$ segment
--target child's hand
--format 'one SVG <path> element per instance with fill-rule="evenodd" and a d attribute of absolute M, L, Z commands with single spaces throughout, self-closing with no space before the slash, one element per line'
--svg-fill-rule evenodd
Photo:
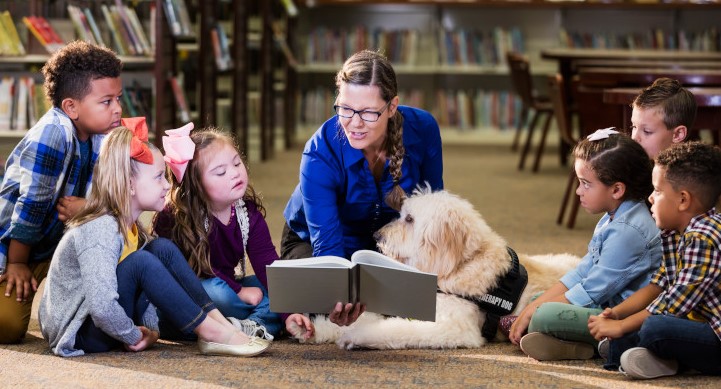
<path fill-rule="evenodd" d="M 296 313 L 290 315 L 285 322 L 286 330 L 294 337 L 298 339 L 303 338 L 301 339 L 306 340 L 314 335 L 314 326 L 311 320 L 307 316 L 300 314 Z"/>
<path fill-rule="evenodd" d="M 257 287 L 243 287 L 237 294 L 240 300 L 249 305 L 256 306 L 262 301 L 263 297 L 263 293 L 261 289 Z"/>
<path fill-rule="evenodd" d="M 599 341 L 605 338 L 614 339 L 620 338 L 625 334 L 622 328 L 621 321 L 601 315 L 605 314 L 605 310 L 603 313 L 597 316 L 593 315 L 589 317 L 588 324 L 589 331 L 594 338 Z"/>
<path fill-rule="evenodd" d="M 536 310 L 538 305 L 534 303 L 531 303 L 523 309 L 512 325 L 509 334 L 509 339 L 514 345 L 519 345 L 521 339 L 524 335 L 530 324 L 531 319 Z"/>
<path fill-rule="evenodd" d="M 5 292 L 5 297 L 10 297 L 14 287 L 16 291 L 16 301 L 20 302 L 27 301 L 27 299 L 31 293 L 37 291 L 38 283 L 30 269 L 26 263 L 8 263 L 7 266 L 6 272 L 0 276 L 0 283 L 7 281 Z"/>
<path fill-rule="evenodd" d="M 610 308 L 605 308 L 603 312 L 601 312 L 598 316 L 605 318 L 613 319 L 614 320 L 618 320 L 619 318 L 617 314 Z"/>
<path fill-rule="evenodd" d="M 87 199 L 73 196 L 64 196 L 59 199 L 56 208 L 58 212 L 58 219 L 63 222 L 69 220 L 81 210 L 85 205 Z"/>
<path fill-rule="evenodd" d="M 142 337 L 140 341 L 134 345 L 125 345 L 126 350 L 136 352 L 142 351 L 151 347 L 158 339 L 160 335 L 156 332 L 151 330 L 146 327 L 142 326 L 138 326 L 138 329 L 142 332 Z"/>

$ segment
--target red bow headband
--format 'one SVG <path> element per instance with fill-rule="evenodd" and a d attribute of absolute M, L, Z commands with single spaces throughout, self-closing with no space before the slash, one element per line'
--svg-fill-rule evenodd
<path fill-rule="evenodd" d="M 130 157 L 139 162 L 146 164 L 153 164 L 153 156 L 151 151 L 147 144 L 148 140 L 148 130 L 145 117 L 134 117 L 132 118 L 121 118 L 121 124 L 130 130 L 134 134 L 131 141 L 130 150 Z"/>

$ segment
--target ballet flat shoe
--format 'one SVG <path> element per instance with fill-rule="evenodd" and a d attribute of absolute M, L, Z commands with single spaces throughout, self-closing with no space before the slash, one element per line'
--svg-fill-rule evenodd
<path fill-rule="evenodd" d="M 270 346 L 269 342 L 260 339 L 256 337 L 251 337 L 248 343 L 237 345 L 224 344 L 206 341 L 202 340 L 198 340 L 198 346 L 201 354 L 212 355 L 225 355 L 232 356 L 249 357 L 257 355 L 265 351 Z"/>

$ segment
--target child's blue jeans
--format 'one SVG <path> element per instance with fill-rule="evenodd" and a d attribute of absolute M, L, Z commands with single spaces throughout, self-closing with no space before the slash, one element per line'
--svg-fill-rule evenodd
<path fill-rule="evenodd" d="M 681 367 L 695 369 L 705 374 L 716 375 L 721 375 L 721 341 L 708 323 L 704 322 L 699 322 L 667 315 L 654 315 L 647 318 L 639 331 L 627 334 L 623 337 L 610 342 L 608 361 L 603 367 L 610 370 L 618 370 L 621 355 L 627 350 L 634 347 L 644 347 L 660 358 L 665 359 L 675 359 Z"/>
<path fill-rule="evenodd" d="M 185 334 L 193 334 L 193 330 L 206 318 L 208 312 L 216 308 L 212 301 L 205 292 L 199 280 L 178 248 L 168 239 L 158 238 L 148 243 L 144 248 L 129 255 L 119 264 L 116 271 L 118 282 L 118 302 L 124 309 L 127 315 L 138 325 L 142 325 L 142 319 L 151 302 L 164 317 L 176 329 Z M 88 353 L 109 351 L 122 345 L 119 341 L 109 336 L 94 325 L 91 317 L 87 317 L 76 336 L 75 347 Z"/>
<path fill-rule="evenodd" d="M 261 325 L 265 326 L 266 330 L 274 336 L 278 336 L 283 326 L 283 324 L 279 314 L 270 311 L 268 292 L 255 275 L 243 277 L 240 282 L 243 287 L 257 287 L 261 289 L 263 293 L 263 298 L 259 304 L 255 306 L 246 303 L 240 300 L 238 296 L 228 284 L 220 278 L 216 277 L 203 280 L 202 284 L 206 292 L 222 314 L 227 317 L 234 317 L 238 319 L 250 319 Z"/>

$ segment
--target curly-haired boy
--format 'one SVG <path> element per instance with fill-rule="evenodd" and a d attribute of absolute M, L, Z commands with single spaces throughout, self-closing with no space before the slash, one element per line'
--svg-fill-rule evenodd
<path fill-rule="evenodd" d="M 64 221 L 70 218 L 84 203 L 103 136 L 113 128 L 119 125 L 122 111 L 119 102 L 122 90 L 120 75 L 123 64 L 111 50 L 80 41 L 68 44 L 53 55 L 42 69 L 46 96 L 53 106 L 28 132 L 13 150 L 7 161 L 5 176 L 0 187 L 0 294 L 0 344 L 20 342 L 27 330 L 33 299 L 38 285 L 47 274 L 50 260 L 64 230 Z"/>
<path fill-rule="evenodd" d="M 589 319 L 589 329 L 597 340 L 611 338 L 605 368 L 617 368 L 633 378 L 652 378 L 676 374 L 679 368 L 695 369 L 705 374 L 721 375 L 721 248 L 721 216 L 714 207 L 721 193 L 721 149 L 697 141 L 673 146 L 659 153 L 652 174 L 654 191 L 650 197 L 651 211 L 658 227 L 663 230 L 663 259 L 660 267 L 651 279 L 651 283 L 630 296 L 624 302 Z"/>

